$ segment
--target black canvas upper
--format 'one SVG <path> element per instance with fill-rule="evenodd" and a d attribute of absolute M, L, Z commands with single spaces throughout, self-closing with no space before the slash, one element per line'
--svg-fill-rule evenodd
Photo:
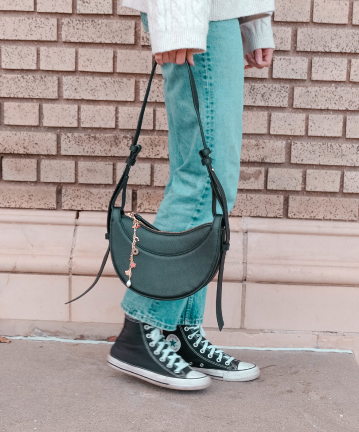
<path fill-rule="evenodd" d="M 163 354 L 162 352 L 155 354 L 158 344 L 154 345 L 150 335 L 154 327 L 131 319 L 126 317 L 123 329 L 111 349 L 110 355 L 116 359 L 134 366 L 142 368 L 165 376 L 179 378 L 185 378 L 187 374 L 192 370 L 188 365 L 178 373 L 174 372 L 176 364 L 171 368 L 167 367 L 168 359 L 162 362 L 160 360 Z M 160 340 L 163 341 L 163 335 Z"/>
<path fill-rule="evenodd" d="M 170 341 L 174 339 L 172 335 L 176 336 L 179 341 L 176 348 L 180 345 L 179 349 L 175 352 L 178 354 L 193 367 L 207 369 L 214 369 L 228 371 L 237 371 L 240 361 L 232 358 L 231 356 L 226 354 L 221 350 L 213 350 L 213 345 L 200 333 L 199 326 L 197 331 L 193 330 L 195 326 L 185 326 L 179 325 L 175 331 L 164 331 L 165 338 Z M 214 352 L 211 358 L 211 351 L 215 351 Z M 207 349 L 204 349 L 204 345 L 207 345 Z M 223 355 L 219 355 L 221 351 Z"/>

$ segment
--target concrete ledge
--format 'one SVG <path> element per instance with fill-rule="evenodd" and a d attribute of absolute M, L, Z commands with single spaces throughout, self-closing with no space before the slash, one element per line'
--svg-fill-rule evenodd
<path fill-rule="evenodd" d="M 357 313 L 359 309 L 359 227 L 356 223 L 292 220 L 232 218 L 231 225 L 233 229 L 231 247 L 226 264 L 223 303 L 225 330 L 221 333 L 210 329 L 211 338 L 220 345 L 319 347 L 357 349 L 359 332 Z M 97 287 L 80 301 L 67 306 L 63 303 L 84 291 L 91 283 L 99 268 L 108 243 L 105 239 L 106 212 L 81 212 L 14 210 L 0 210 L 0 304 L 1 334 L 31 334 L 37 329 L 45 333 L 68 337 L 102 338 L 116 334 L 123 321 L 123 315 L 120 305 L 125 288 L 116 277 L 111 262 L 107 264 L 104 274 Z M 215 281 L 209 287 L 205 316 L 205 327 L 216 329 L 215 308 Z M 143 215 L 152 222 L 155 215 Z"/>

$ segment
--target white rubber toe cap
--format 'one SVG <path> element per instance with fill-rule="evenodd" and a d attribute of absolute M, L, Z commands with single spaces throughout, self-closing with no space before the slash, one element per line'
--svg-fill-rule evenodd
<path fill-rule="evenodd" d="M 249 363 L 244 362 L 240 362 L 238 365 L 238 370 L 241 371 L 242 371 L 254 368 L 256 367 L 256 365 Z"/>
<path fill-rule="evenodd" d="M 191 370 L 186 376 L 186 378 L 191 379 L 197 379 L 206 377 L 206 375 L 200 372 L 193 370 Z"/>

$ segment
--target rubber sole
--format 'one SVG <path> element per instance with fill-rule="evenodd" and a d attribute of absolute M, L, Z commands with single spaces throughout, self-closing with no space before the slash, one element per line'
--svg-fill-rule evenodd
<path fill-rule="evenodd" d="M 201 372 L 209 376 L 214 379 L 219 380 L 225 381 L 242 382 L 254 380 L 260 376 L 260 369 L 256 366 L 253 368 L 241 371 L 225 371 L 210 369 L 198 368 L 192 367 L 195 371 Z"/>
<path fill-rule="evenodd" d="M 139 367 L 137 367 L 121 361 L 113 357 L 109 353 L 107 360 L 109 366 L 116 370 L 133 376 L 158 386 L 173 389 L 191 391 L 204 389 L 211 385 L 211 377 L 204 375 L 203 377 L 195 378 L 174 378 L 161 375 Z"/>

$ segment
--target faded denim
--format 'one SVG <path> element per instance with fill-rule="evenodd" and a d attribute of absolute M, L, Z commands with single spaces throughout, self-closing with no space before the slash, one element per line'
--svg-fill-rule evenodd
<path fill-rule="evenodd" d="M 213 166 L 226 194 L 229 212 L 235 203 L 239 178 L 242 128 L 244 65 L 240 27 L 237 19 L 222 21 L 210 22 L 207 43 L 207 52 L 194 56 L 195 64 L 193 71 L 199 95 L 201 116 L 207 144 L 212 151 Z M 198 151 L 203 148 L 198 123 L 193 105 L 187 69 L 185 65 L 177 65 L 168 63 L 161 67 L 164 80 L 164 90 L 169 129 L 169 141 L 170 177 L 154 225 L 161 230 L 172 231 L 183 231 L 207 222 L 211 222 L 213 218 L 211 209 L 212 195 L 209 178 L 206 169 L 201 163 Z M 195 325 L 202 324 L 205 306 L 207 286 L 192 296 L 184 299 L 172 301 L 163 301 L 148 299 L 128 289 L 121 305 L 126 314 L 134 318 L 165 330 L 175 330 L 178 324 Z M 145 27 L 147 15 L 141 14 Z"/>

